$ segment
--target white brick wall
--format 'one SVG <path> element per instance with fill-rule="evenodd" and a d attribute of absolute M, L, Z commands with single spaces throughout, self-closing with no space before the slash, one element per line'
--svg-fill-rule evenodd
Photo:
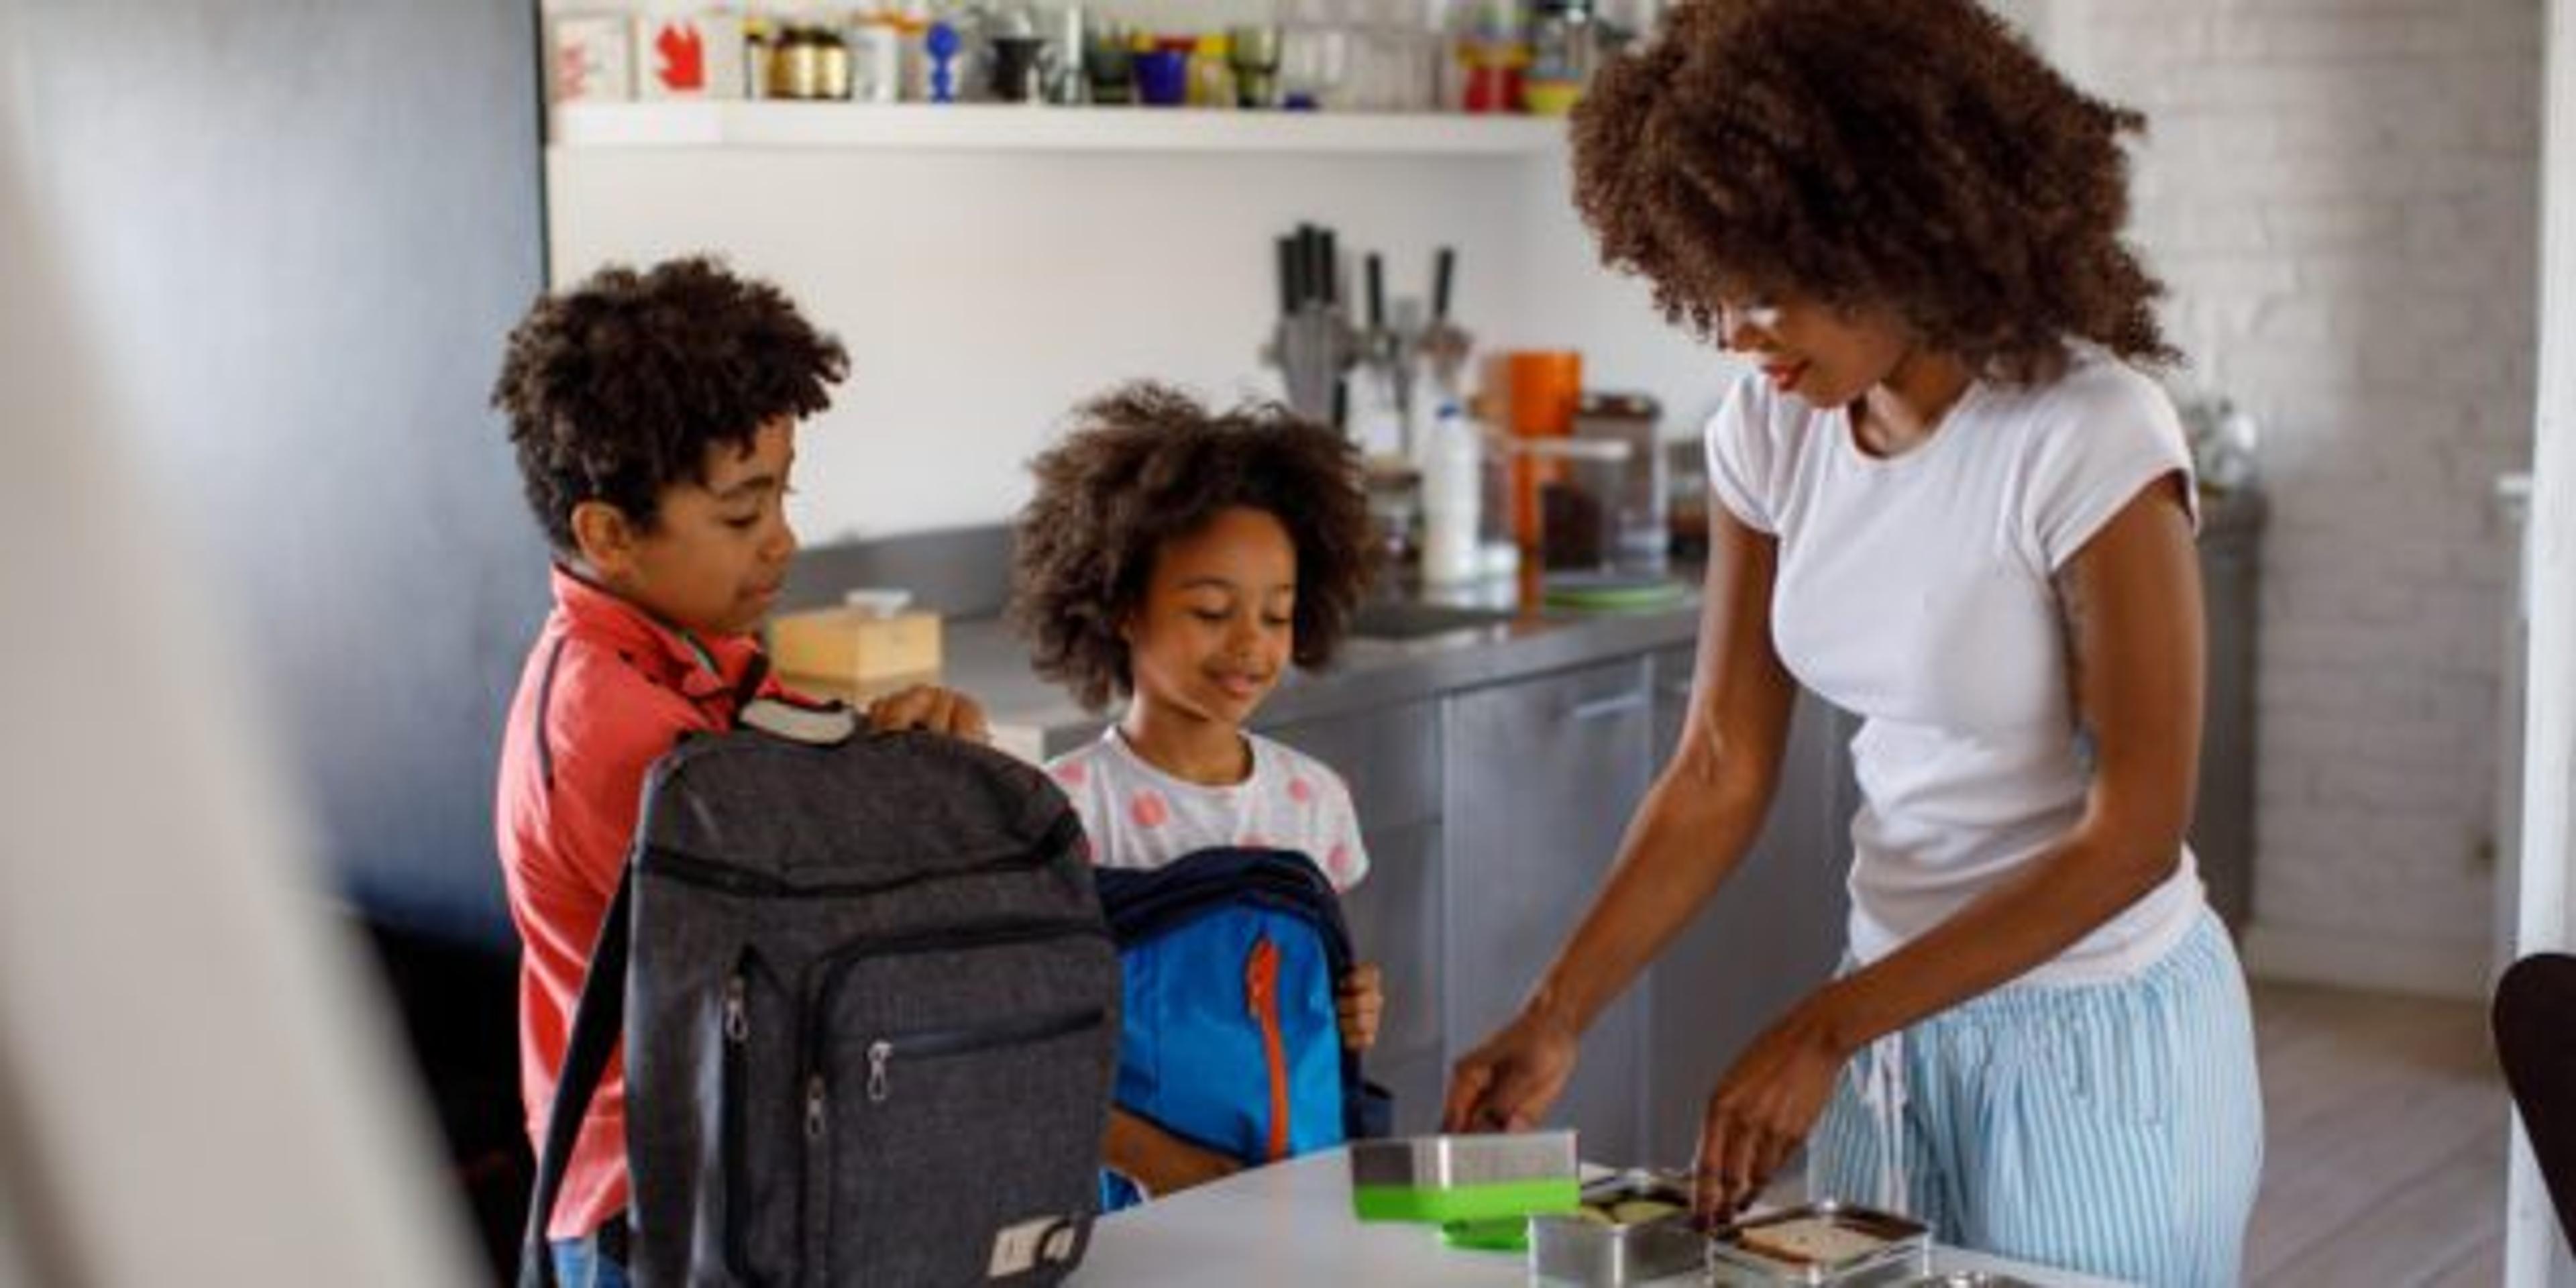
<path fill-rule="evenodd" d="M 2041 38 L 2089 87 L 2150 114 L 2151 135 L 2139 158 L 2136 233 L 2173 292 L 2167 323 L 2192 362 L 2187 379 L 2234 396 L 2264 420 L 2263 465 L 2274 508 L 2264 559 L 2256 931 L 2248 954 L 2259 968 L 2421 988 L 2480 988 L 2490 929 L 2496 677 L 2510 553 L 2488 498 L 2494 474 L 2528 464 L 2534 380 L 2542 3 L 2532 0 L 2052 0 L 2036 22 Z"/>

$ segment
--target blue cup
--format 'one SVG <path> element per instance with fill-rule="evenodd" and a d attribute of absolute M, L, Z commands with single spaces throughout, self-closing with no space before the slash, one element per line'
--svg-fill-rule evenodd
<path fill-rule="evenodd" d="M 1178 106 L 1186 102 L 1187 94 L 1187 70 L 1189 54 L 1185 51 L 1166 49 L 1136 51 L 1133 56 L 1133 72 L 1141 101 L 1148 106 Z"/>

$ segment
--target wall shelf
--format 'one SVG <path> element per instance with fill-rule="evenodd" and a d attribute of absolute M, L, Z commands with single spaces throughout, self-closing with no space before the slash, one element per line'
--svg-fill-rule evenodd
<path fill-rule="evenodd" d="M 1562 120 L 1516 116 L 1219 111 L 1141 108 L 1054 108 L 1002 105 L 863 104 L 762 101 L 754 102 L 575 103 L 554 108 L 552 141 L 558 148 L 844 148 L 929 151 L 1182 153 L 1514 157 L 1540 154 L 1561 146 L 1565 130 Z"/>

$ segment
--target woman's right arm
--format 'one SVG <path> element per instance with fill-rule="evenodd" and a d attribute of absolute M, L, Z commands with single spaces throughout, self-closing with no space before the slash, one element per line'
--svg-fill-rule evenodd
<path fill-rule="evenodd" d="M 1676 754 L 1633 815 L 1607 883 L 1511 1022 L 1456 1064 L 1443 1113 L 1446 1131 L 1525 1130 L 1539 1121 L 1571 1075 L 1578 1037 L 1716 890 L 1757 836 L 1774 790 L 1797 687 L 1771 644 L 1769 605 L 1776 571 L 1777 540 L 1743 525 L 1722 505 L 1712 505 L 1710 558 L 1690 706 Z"/>

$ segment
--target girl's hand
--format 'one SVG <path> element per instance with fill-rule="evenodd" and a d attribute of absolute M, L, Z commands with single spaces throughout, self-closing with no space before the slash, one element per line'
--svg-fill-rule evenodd
<path fill-rule="evenodd" d="M 930 685 L 913 685 L 877 698 L 868 704 L 865 715 L 871 727 L 880 732 L 918 729 L 977 742 L 989 742 L 989 732 L 981 706 L 972 698 L 952 689 Z"/>
<path fill-rule="evenodd" d="M 1831 1029 L 1803 1006 L 1762 1034 L 1725 1074 L 1707 1102 L 1694 1170 L 1694 1205 L 1703 1218 L 1724 1218 L 1746 1206 L 1812 1129 L 1833 1090 L 1834 1082 L 1850 1055 L 1833 1038 Z"/>
<path fill-rule="evenodd" d="M 1242 1164 L 1227 1156 L 1196 1146 L 1125 1110 L 1113 1109 L 1103 1144 L 1104 1161 L 1110 1169 L 1130 1178 L 1150 1196 L 1160 1197 L 1228 1176 L 1242 1169 Z"/>
<path fill-rule="evenodd" d="M 1242 1164 L 1227 1156 L 1166 1136 L 1162 1143 L 1148 1152 L 1146 1163 L 1132 1179 L 1151 1197 L 1161 1198 L 1199 1185 L 1223 1179 L 1241 1170 Z"/>
<path fill-rule="evenodd" d="M 1378 1030 L 1383 1008 L 1381 973 L 1377 964 L 1359 963 L 1338 983 L 1336 1005 L 1341 1039 L 1346 1048 L 1363 1052 L 1373 1046 Z"/>
<path fill-rule="evenodd" d="M 1524 1009 L 1512 1022 L 1455 1064 L 1444 1109 L 1443 1131 L 1526 1131 L 1535 1125 L 1561 1092 L 1575 1066 L 1579 1039 L 1573 1029 L 1550 1014 Z"/>

